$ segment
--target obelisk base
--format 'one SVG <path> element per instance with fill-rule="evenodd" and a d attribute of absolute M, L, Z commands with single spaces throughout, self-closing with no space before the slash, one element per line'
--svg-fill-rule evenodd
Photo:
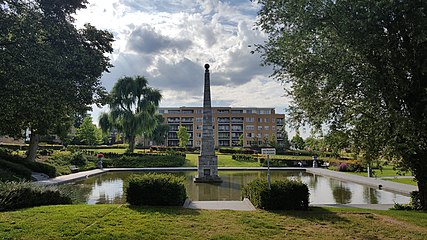
<path fill-rule="evenodd" d="M 221 183 L 222 179 L 218 176 L 217 157 L 218 156 L 199 156 L 198 175 L 194 177 L 193 181 L 196 183 Z"/>

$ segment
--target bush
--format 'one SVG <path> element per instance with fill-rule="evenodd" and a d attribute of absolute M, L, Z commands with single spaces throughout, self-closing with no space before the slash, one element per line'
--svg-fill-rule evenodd
<path fill-rule="evenodd" d="M 52 186 L 46 186 L 36 185 L 29 182 L 5 182 L 0 184 L 0 211 L 12 210 L 29 207 L 46 205 L 65 204 L 71 204 L 71 199 L 67 196 L 60 192 L 56 187 Z"/>
<path fill-rule="evenodd" d="M 244 186 L 242 193 L 243 197 L 249 198 L 255 207 L 264 209 L 273 210 L 307 210 L 309 201 L 309 191 L 307 185 L 299 181 L 291 180 L 285 179 L 287 180 L 276 181 L 271 183 L 271 189 L 268 189 L 267 180 L 257 179 Z"/>
<path fill-rule="evenodd" d="M 31 175 L 32 171 L 23 165 L 8 161 L 1 159 L 0 160 L 0 168 L 7 170 L 14 173 L 19 177 L 23 178 L 27 180 L 31 180 Z"/>
<path fill-rule="evenodd" d="M 128 183 L 126 188 L 127 198 L 127 202 L 132 205 L 144 205 L 167 206 L 182 206 L 187 196 L 184 184 L 184 178 L 175 176 L 170 174 L 160 174 L 150 173 L 143 175 L 131 175 L 128 179 Z"/>
<path fill-rule="evenodd" d="M 254 157 L 252 155 L 240 154 L 233 154 L 232 157 L 233 160 L 242 161 L 255 161 Z"/>
<path fill-rule="evenodd" d="M 72 165 L 81 166 L 85 166 L 87 163 L 87 159 L 85 155 L 82 152 L 78 151 L 76 152 L 74 152 L 71 156 L 70 162 Z"/>

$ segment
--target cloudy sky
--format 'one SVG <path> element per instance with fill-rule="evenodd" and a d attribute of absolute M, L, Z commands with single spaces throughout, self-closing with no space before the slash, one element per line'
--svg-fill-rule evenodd
<path fill-rule="evenodd" d="M 232 0 L 226 1 L 208 0 L 89 0 L 88 8 L 77 13 L 76 24 L 81 27 L 84 23 L 90 23 L 100 29 L 107 29 L 115 35 L 114 52 L 111 56 L 113 67 L 110 72 L 103 75 L 102 82 L 109 92 L 117 79 L 124 76 L 144 75 L 151 86 L 161 90 L 163 97 L 160 107 L 202 106 L 203 91 L 204 63 L 210 63 L 212 106 L 244 107 L 274 107 L 278 113 L 284 113 L 290 99 L 283 96 L 284 92 L 281 84 L 270 78 L 271 68 L 260 66 L 261 60 L 259 54 L 250 54 L 254 44 L 261 43 L 266 39 L 266 35 L 255 29 L 254 24 L 259 6 L 249 0 Z M 94 108 L 93 117 L 96 122 L 101 109 Z"/>

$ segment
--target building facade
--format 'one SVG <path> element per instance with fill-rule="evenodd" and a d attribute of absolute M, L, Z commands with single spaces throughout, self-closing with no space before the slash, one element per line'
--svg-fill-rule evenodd
<path fill-rule="evenodd" d="M 213 115 L 213 122 L 215 147 L 228 147 L 239 146 L 239 138 L 243 134 L 243 146 L 260 145 L 275 139 L 279 145 L 283 142 L 281 131 L 284 123 L 285 114 L 276 114 L 274 108 L 242 108 L 220 107 L 212 107 Z M 202 140 L 202 126 L 203 122 L 202 107 L 181 107 L 179 108 L 159 108 L 159 113 L 165 118 L 165 123 L 169 125 L 169 130 L 166 142 L 166 146 L 178 146 L 179 141 L 177 134 L 180 125 L 185 126 L 190 137 L 187 147 L 200 147 Z"/>

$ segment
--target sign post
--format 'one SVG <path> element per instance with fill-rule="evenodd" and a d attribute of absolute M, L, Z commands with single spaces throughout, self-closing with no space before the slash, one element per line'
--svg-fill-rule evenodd
<path fill-rule="evenodd" d="M 267 155 L 267 165 L 268 169 L 267 176 L 268 185 L 268 189 L 271 189 L 270 172 L 270 160 L 269 156 L 272 155 L 276 155 L 276 149 L 274 148 L 263 148 L 262 147 L 261 152 L 263 155 Z"/>

